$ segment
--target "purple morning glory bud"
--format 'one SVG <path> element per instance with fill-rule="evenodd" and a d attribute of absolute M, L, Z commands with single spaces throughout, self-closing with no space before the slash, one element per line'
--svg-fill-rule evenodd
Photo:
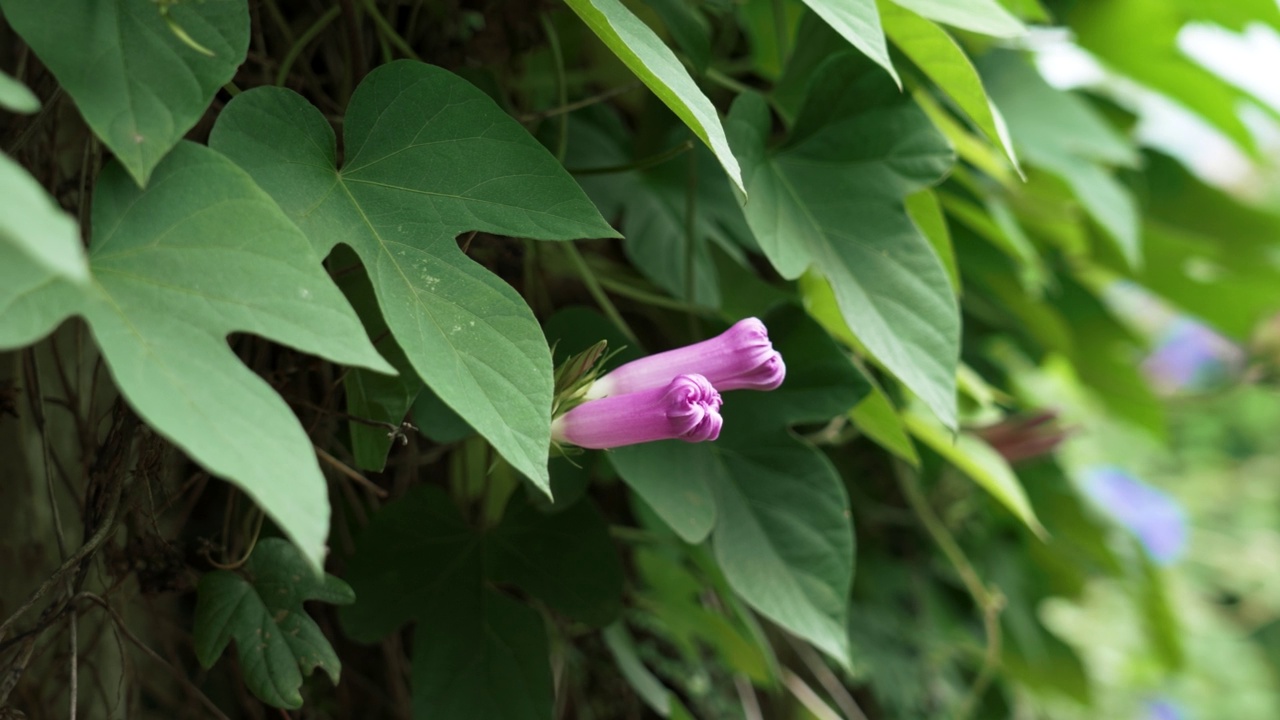
<path fill-rule="evenodd" d="M 599 398 L 663 387 L 673 378 L 683 373 L 697 373 L 704 377 L 716 388 L 722 391 L 741 389 L 772 390 L 781 385 L 785 377 L 785 365 L 779 353 L 773 349 L 765 326 L 758 318 L 747 318 L 737 323 L 717 337 L 683 347 L 645 357 L 623 365 L 595 381 L 588 393 L 587 398 Z"/>
<path fill-rule="evenodd" d="M 1175 499 L 1163 491 L 1149 485 L 1115 467 L 1093 468 L 1085 473 L 1084 488 L 1087 495 L 1106 512 L 1136 535 L 1154 561 L 1161 565 L 1171 564 L 1181 556 L 1186 544 L 1188 531 L 1185 512 Z"/>
<path fill-rule="evenodd" d="M 716 440 L 723 424 L 719 411 L 722 402 L 720 395 L 706 378 L 697 374 L 682 374 L 659 387 L 589 401 L 572 409 L 552 422 L 552 440 L 591 449 L 604 449 L 668 439 L 680 439 L 690 442 Z"/>
<path fill-rule="evenodd" d="M 1243 352 L 1231 342 L 1201 323 L 1184 318 L 1174 322 L 1163 334 L 1158 345 L 1142 364 L 1143 372 L 1158 391 L 1167 394 L 1210 387 L 1226 380 L 1238 370 L 1243 361 Z"/>

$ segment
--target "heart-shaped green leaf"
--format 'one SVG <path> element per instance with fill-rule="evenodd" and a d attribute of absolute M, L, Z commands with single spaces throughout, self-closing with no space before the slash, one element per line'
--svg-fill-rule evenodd
<path fill-rule="evenodd" d="M 257 544 L 244 568 L 244 575 L 220 569 L 206 574 L 200 579 L 193 631 L 196 656 L 204 668 L 212 667 L 231 640 L 235 640 L 242 674 L 250 690 L 262 701 L 280 708 L 296 708 L 302 706 L 301 683 L 319 667 L 337 684 L 342 664 L 324 634 L 303 608 L 303 601 L 317 600 L 342 606 L 356 601 L 350 586 L 332 575 L 316 577 L 303 556 L 287 541 L 268 537 Z"/>
<path fill-rule="evenodd" d="M 762 97 L 744 94 L 735 102 L 729 118 L 730 136 L 742 162 L 750 200 L 744 205 L 748 222 L 765 254 L 784 277 L 796 279 L 811 267 L 829 280 L 845 320 L 866 347 L 951 427 L 956 423 L 955 372 L 958 360 L 960 320 L 956 301 L 941 261 L 903 209 L 903 197 L 940 180 L 952 163 L 952 150 L 918 107 L 876 72 L 866 72 L 847 54 L 829 60 L 816 75 L 789 140 L 777 151 L 766 148 L 772 122 Z"/>
<path fill-rule="evenodd" d="M 621 607 L 622 570 L 603 519 L 589 503 L 579 502 L 562 511 L 546 516 L 531 506 L 521 493 L 514 494 L 499 525 L 485 533 L 471 527 L 445 492 L 433 486 L 420 486 L 381 510 L 358 538 L 356 553 L 349 564 L 349 579 L 361 600 L 341 613 L 344 630 L 359 641 L 375 641 L 409 621 L 416 621 L 413 661 L 414 717 L 438 720 L 471 720 L 475 718 L 518 718 L 522 720 L 550 720 L 552 687 L 546 635 L 539 613 L 493 589 L 492 583 L 514 584 L 550 606 L 586 622 L 604 625 L 616 617 Z"/>
<path fill-rule="evenodd" d="M 392 372 L 369 342 L 354 312 L 324 271 L 308 241 L 241 169 L 208 148 L 183 142 L 157 168 L 149 189 L 139 190 L 118 163 L 105 167 L 94 193 L 90 262 L 91 282 L 83 288 L 59 279 L 24 285 L 0 311 L 0 349 L 24 346 L 43 336 L 70 314 L 82 315 L 88 321 L 118 388 L 141 417 L 211 472 L 238 484 L 275 520 L 318 570 L 324 557 L 329 517 L 328 493 L 310 441 L 290 409 L 264 380 L 244 366 L 226 343 L 229 332 L 247 332 L 343 363 Z"/>
<path fill-rule="evenodd" d="M 155 0 L 102 0 L 89 6 L 81 0 L 0 0 L 5 18 L 59 80 L 97 136 L 109 147 L 139 185 L 145 185 L 154 168 L 204 113 L 217 89 L 229 81 L 245 58 L 249 40 L 249 12 L 245 0 L 201 0 L 197 2 L 160 3 Z M 185 40 L 173 28 L 178 28 L 189 37 Z M 213 54 L 202 53 L 196 45 Z"/>
<path fill-rule="evenodd" d="M 325 254 L 338 242 L 351 246 L 363 261 L 387 324 L 415 371 L 432 390 L 481 434 L 519 471 L 546 490 L 552 384 L 551 360 L 547 343 L 530 309 L 510 286 L 466 256 L 454 239 L 469 230 L 526 238 L 556 240 L 616 236 L 575 182 L 543 147 L 478 89 L 444 69 L 403 60 L 379 67 L 356 89 L 344 125 L 344 165 L 338 170 L 334 133 L 321 113 L 296 93 L 278 88 L 258 88 L 241 94 L 221 113 L 209 143 L 245 168 Z"/>

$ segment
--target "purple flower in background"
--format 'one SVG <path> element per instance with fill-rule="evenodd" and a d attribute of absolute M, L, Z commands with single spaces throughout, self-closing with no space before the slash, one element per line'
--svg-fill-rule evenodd
<path fill-rule="evenodd" d="M 552 422 L 552 440 L 592 449 L 604 449 L 668 439 L 681 439 L 690 442 L 716 440 L 722 425 L 720 395 L 706 378 L 697 374 L 684 374 L 677 376 L 660 387 L 589 401 L 572 409 Z"/>
<path fill-rule="evenodd" d="M 765 325 L 758 318 L 748 318 L 739 322 L 717 337 L 687 346 L 645 357 L 623 365 L 595 381 L 587 394 L 587 398 L 600 398 L 665 387 L 675 376 L 687 373 L 698 373 L 720 391 L 741 389 L 772 390 L 781 385 L 785 376 L 785 366 L 779 353 L 773 349 Z"/>
<path fill-rule="evenodd" d="M 1143 361 L 1142 370 L 1157 391 L 1166 394 L 1209 387 L 1225 380 L 1238 371 L 1243 359 L 1243 352 L 1239 347 L 1201 323 L 1181 317 L 1166 329 L 1154 351 Z"/>
<path fill-rule="evenodd" d="M 1157 698 L 1148 701 L 1145 706 L 1146 712 L 1144 716 L 1144 720 L 1185 720 L 1186 716 L 1180 705 L 1166 698 Z"/>
<path fill-rule="evenodd" d="M 1135 478 L 1119 468 L 1101 467 L 1086 471 L 1084 475 L 1084 488 L 1087 495 L 1113 518 L 1136 535 L 1152 558 L 1160 565 L 1170 565 L 1180 557 L 1185 547 L 1188 532 L 1185 512 L 1172 496 Z"/>

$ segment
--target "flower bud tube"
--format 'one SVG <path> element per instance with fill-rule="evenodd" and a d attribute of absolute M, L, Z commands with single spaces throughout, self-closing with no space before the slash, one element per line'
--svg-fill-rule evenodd
<path fill-rule="evenodd" d="M 678 375 L 661 387 L 588 401 L 553 421 L 552 440 L 586 448 L 604 449 L 668 439 L 680 439 L 690 442 L 714 440 L 718 437 L 722 424 L 720 395 L 706 378 L 697 374 Z"/>
<path fill-rule="evenodd" d="M 699 373 L 720 391 L 741 389 L 772 390 L 781 385 L 785 377 L 785 365 L 779 353 L 773 349 L 766 327 L 758 318 L 746 318 L 715 338 L 639 359 L 619 367 L 596 381 L 588 392 L 587 398 L 599 398 L 664 387 L 674 377 L 683 373 Z"/>

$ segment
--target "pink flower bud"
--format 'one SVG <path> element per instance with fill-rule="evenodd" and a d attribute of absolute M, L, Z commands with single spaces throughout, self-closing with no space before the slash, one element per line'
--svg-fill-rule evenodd
<path fill-rule="evenodd" d="M 696 374 L 677 375 L 661 387 L 589 401 L 572 409 L 552 422 L 552 437 L 555 441 L 593 449 L 604 449 L 668 439 L 682 439 L 689 442 L 714 441 L 718 436 L 723 422 L 719 412 L 721 397 L 704 376 Z"/>
<path fill-rule="evenodd" d="M 779 353 L 773 349 L 765 325 L 758 318 L 746 318 L 717 337 L 697 343 L 635 360 L 616 369 L 594 382 L 586 397 L 600 398 L 666 386 L 671 379 L 682 373 L 699 373 L 720 391 L 741 389 L 772 390 L 781 385 L 785 377 L 785 365 Z"/>

